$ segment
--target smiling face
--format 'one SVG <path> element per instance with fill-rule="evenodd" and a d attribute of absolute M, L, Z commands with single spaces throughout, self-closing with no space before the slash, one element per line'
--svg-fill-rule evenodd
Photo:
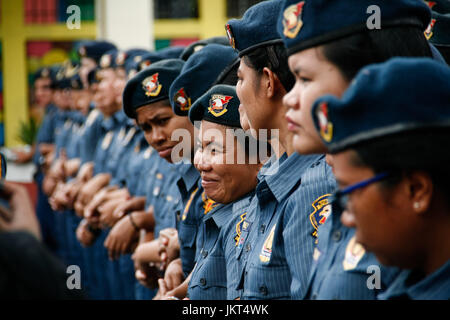
<path fill-rule="evenodd" d="M 234 201 L 245 195 L 256 187 L 257 179 L 257 173 L 260 167 L 260 164 L 238 164 L 238 153 L 245 153 L 244 149 L 233 133 L 230 127 L 228 127 L 203 120 L 201 124 L 199 139 L 199 147 L 195 155 L 194 163 L 202 178 L 202 185 L 208 198 L 220 203 L 229 203 Z M 228 159 L 233 159 L 230 164 Z"/>
<path fill-rule="evenodd" d="M 286 94 L 283 100 L 284 105 L 289 109 L 286 115 L 289 131 L 293 132 L 293 145 L 296 151 L 303 154 L 322 153 L 326 153 L 326 148 L 315 128 L 311 114 L 311 110 L 314 103 L 318 98 L 324 95 L 329 94 L 339 97 L 344 93 L 349 84 L 344 78 L 338 68 L 323 57 L 320 48 L 312 48 L 300 52 L 290 56 L 288 61 L 290 69 L 295 76 L 296 81 L 294 86 L 291 91 Z"/>
<path fill-rule="evenodd" d="M 172 151 L 178 143 L 183 143 L 189 146 L 191 151 L 192 151 L 194 143 L 193 133 L 194 129 L 188 118 L 175 115 L 169 102 L 166 100 L 164 101 L 160 101 L 141 107 L 136 110 L 137 114 L 137 122 L 143 131 L 147 142 L 160 154 L 158 155 L 173 164 Z M 176 129 L 185 129 L 186 135 L 183 135 L 183 141 L 172 141 L 171 139 L 172 135 Z M 181 157 L 189 157 L 183 153 L 183 148 Z"/>

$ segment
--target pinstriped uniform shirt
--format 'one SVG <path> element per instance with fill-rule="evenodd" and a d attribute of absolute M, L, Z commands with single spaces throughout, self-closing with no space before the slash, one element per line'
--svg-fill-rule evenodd
<path fill-rule="evenodd" d="M 351 229 L 344 226 L 340 220 L 341 213 L 333 209 L 324 224 L 320 225 L 318 232 L 318 242 L 313 255 L 313 265 L 310 275 L 308 297 L 310 299 L 343 300 L 369 300 L 376 299 L 378 294 L 388 287 L 393 280 L 398 274 L 399 270 L 396 268 L 391 268 L 381 265 L 373 254 L 366 252 L 362 246 L 355 242 L 355 229 Z M 372 282 L 370 277 L 374 274 L 374 267 L 380 269 L 380 284 L 377 288 Z"/>
<path fill-rule="evenodd" d="M 378 298 L 382 300 L 391 299 L 433 300 L 450 300 L 450 260 L 446 260 L 448 261 L 436 271 L 429 276 L 425 277 L 417 272 L 406 270 L 402 271 L 385 292 L 379 295 Z"/>
<path fill-rule="evenodd" d="M 250 201 L 251 194 L 248 194 L 233 203 L 220 205 L 212 209 L 203 219 L 201 238 L 202 248 L 200 249 L 190 282 L 189 281 L 188 295 L 191 300 L 217 300 L 234 299 L 237 295 L 232 287 L 235 286 L 235 282 L 229 281 L 230 275 L 237 271 L 235 256 L 235 233 L 228 233 L 231 228 L 235 227 L 242 214 L 244 214 Z M 227 261 L 225 259 L 226 255 L 232 258 Z"/>
<path fill-rule="evenodd" d="M 256 216 L 250 228 L 248 239 L 243 246 L 249 253 L 246 261 L 242 261 L 241 281 L 238 287 L 243 289 L 242 299 L 302 299 L 305 295 L 308 276 L 312 260 L 312 254 L 315 240 L 314 235 L 314 227 L 310 220 L 310 216 L 313 211 L 312 205 L 316 200 L 334 189 L 334 184 L 329 181 L 329 170 L 325 162 L 324 156 L 317 155 L 303 156 L 295 153 L 282 162 L 276 174 L 266 177 L 258 184 L 256 193 L 258 202 L 256 206 L 252 206 L 251 210 L 256 210 Z"/>

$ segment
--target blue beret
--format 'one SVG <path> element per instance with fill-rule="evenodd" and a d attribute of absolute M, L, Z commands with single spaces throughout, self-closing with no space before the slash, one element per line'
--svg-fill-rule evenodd
<path fill-rule="evenodd" d="M 152 64 L 153 63 L 163 60 L 164 59 L 155 52 L 148 52 L 141 55 L 137 55 L 132 58 L 133 59 L 128 59 L 125 61 L 125 65 L 124 65 L 126 73 L 128 77 L 129 78 L 133 77 L 136 73 L 146 68 Z"/>
<path fill-rule="evenodd" d="M 416 26 L 425 31 L 430 20 L 430 8 L 421 0 L 360 0 L 350 3 L 343 0 L 284 0 L 282 9 L 279 14 L 278 31 L 282 37 L 289 55 L 297 52 L 342 38 L 368 29 L 367 22 L 373 13 L 367 13 L 369 7 L 375 5 L 380 8 L 381 20 L 381 28 L 397 26 Z"/>
<path fill-rule="evenodd" d="M 157 53 L 162 59 L 176 59 L 180 58 L 181 55 L 185 48 L 184 46 L 171 46 L 173 47 L 168 47 L 158 50 Z"/>
<path fill-rule="evenodd" d="M 145 105 L 151 104 L 169 98 L 169 89 L 173 81 L 179 74 L 185 62 L 179 59 L 166 59 L 151 65 L 147 68 L 141 71 L 128 81 L 123 92 L 123 105 L 124 111 L 129 118 L 136 118 L 136 109 L 137 109 Z"/>
<path fill-rule="evenodd" d="M 77 73 L 70 78 L 71 88 L 74 90 L 82 90 L 83 88 L 83 84 L 80 75 Z"/>
<path fill-rule="evenodd" d="M 34 73 L 33 77 L 33 81 L 36 81 L 37 79 L 44 78 L 49 79 L 53 81 L 54 79 L 54 70 L 51 69 L 53 68 L 48 67 L 44 67 L 39 69 Z"/>
<path fill-rule="evenodd" d="M 430 127 L 450 127 L 450 67 L 429 58 L 395 58 L 384 63 L 367 66 L 360 71 L 341 99 L 331 95 L 324 96 L 315 101 L 311 112 L 317 130 L 330 151 L 335 153 L 360 143 L 380 137 L 407 131 Z"/>
<path fill-rule="evenodd" d="M 53 87 L 57 89 L 67 89 L 72 88 L 71 79 L 71 78 L 77 74 L 79 69 L 79 65 L 76 63 L 72 61 L 66 61 L 58 70 L 55 76 L 55 80 L 53 84 Z"/>
<path fill-rule="evenodd" d="M 189 118 L 192 123 L 203 120 L 220 124 L 231 127 L 241 128 L 239 109 L 240 102 L 234 86 L 226 85 L 215 85 L 197 100 L 192 106 L 189 112 Z"/>
<path fill-rule="evenodd" d="M 197 41 L 192 43 L 184 49 L 180 56 L 180 59 L 187 61 L 190 56 L 194 53 L 200 50 L 209 44 L 217 44 L 229 46 L 229 42 L 227 37 L 212 37 L 207 39 L 199 40 Z"/>
<path fill-rule="evenodd" d="M 94 59 L 98 64 L 102 55 L 104 54 L 108 51 L 115 49 L 117 49 L 115 45 L 107 41 L 86 41 L 81 44 L 78 50 L 78 52 L 81 57 L 85 57 Z"/>
<path fill-rule="evenodd" d="M 432 10 L 439 13 L 444 14 L 450 13 L 450 0 L 434 0 L 432 1 L 425 1 L 429 6 L 431 10 Z"/>
<path fill-rule="evenodd" d="M 117 56 L 119 52 L 115 49 L 107 51 L 104 55 L 103 54 L 100 60 L 99 66 L 101 69 L 114 68 L 115 68 L 115 61 Z"/>
<path fill-rule="evenodd" d="M 118 52 L 114 61 L 114 67 L 121 67 L 125 68 L 125 65 L 127 61 L 131 61 L 132 60 L 136 57 L 141 57 L 146 54 L 150 52 L 149 51 L 144 49 L 131 49 L 124 51 L 120 51 Z"/>
<path fill-rule="evenodd" d="M 436 12 L 432 12 L 432 19 L 425 33 L 426 38 L 433 44 L 437 46 L 450 46 L 450 14 L 440 14 Z"/>
<path fill-rule="evenodd" d="M 232 47 L 239 51 L 239 56 L 241 57 L 251 51 L 259 47 L 271 45 L 277 43 L 282 43 L 281 38 L 276 29 L 277 21 L 277 13 L 281 10 L 282 2 L 279 0 L 272 0 L 268 1 L 264 1 L 251 7 L 246 11 L 241 19 L 231 19 L 226 25 L 226 32 Z"/>
<path fill-rule="evenodd" d="M 170 88 L 169 95 L 171 104 L 176 115 L 183 116 L 187 116 L 192 103 L 193 103 L 209 89 L 214 83 L 219 75 L 238 58 L 237 54 L 234 49 L 229 46 L 210 44 L 205 47 L 201 50 L 193 54 L 187 61 L 183 67 L 179 76 L 175 79 Z"/>

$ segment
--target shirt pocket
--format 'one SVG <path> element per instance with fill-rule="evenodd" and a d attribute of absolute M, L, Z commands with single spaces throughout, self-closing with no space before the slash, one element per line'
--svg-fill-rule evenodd
<path fill-rule="evenodd" d="M 290 299 L 290 285 L 292 280 L 288 266 L 260 266 L 262 265 L 254 266 L 255 265 L 249 267 L 245 278 L 244 289 L 244 299 L 251 299 Z"/>
<path fill-rule="evenodd" d="M 198 270 L 195 270 L 189 283 L 189 298 L 195 300 L 225 300 L 227 296 L 226 265 L 224 257 L 210 256 L 203 261 L 199 261 Z"/>

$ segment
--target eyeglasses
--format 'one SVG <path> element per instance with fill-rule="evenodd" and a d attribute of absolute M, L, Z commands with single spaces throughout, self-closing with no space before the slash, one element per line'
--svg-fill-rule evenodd
<path fill-rule="evenodd" d="M 384 172 L 377 175 L 371 178 L 349 186 L 341 190 L 335 191 L 331 198 L 331 202 L 334 206 L 336 210 L 342 212 L 346 209 L 348 202 L 348 195 L 354 191 L 365 187 L 376 182 L 378 182 L 390 176 L 390 173 Z"/>

